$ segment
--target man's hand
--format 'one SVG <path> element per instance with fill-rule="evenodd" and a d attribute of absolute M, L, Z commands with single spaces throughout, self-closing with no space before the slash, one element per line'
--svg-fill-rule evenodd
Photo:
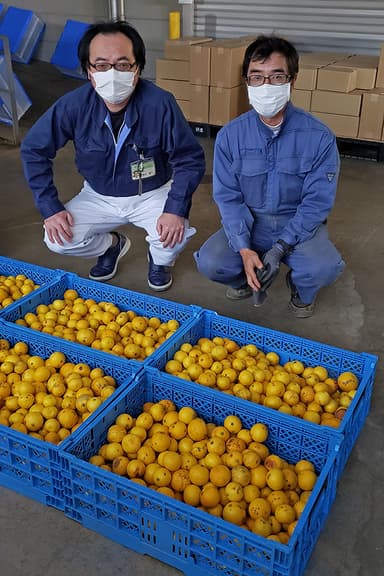
<path fill-rule="evenodd" d="M 252 289 L 256 291 L 260 290 L 261 286 L 260 282 L 256 274 L 255 268 L 261 270 L 264 266 L 257 253 L 250 249 L 243 249 L 239 251 L 243 261 L 244 270 L 247 278 L 248 284 Z"/>
<path fill-rule="evenodd" d="M 167 213 L 163 213 L 159 218 L 157 222 L 156 229 L 159 235 L 160 240 L 165 248 L 168 247 L 173 248 L 177 243 L 181 243 L 183 239 L 184 235 L 185 225 L 185 220 L 183 217 L 173 214 Z"/>
<path fill-rule="evenodd" d="M 277 276 L 279 271 L 280 265 L 281 260 L 286 253 L 286 251 L 283 246 L 279 243 L 275 243 L 262 257 L 263 268 L 258 274 L 258 278 L 261 284 L 262 289 L 265 290 L 270 286 Z"/>
<path fill-rule="evenodd" d="M 44 220 L 44 224 L 47 235 L 50 242 L 59 244 L 63 246 L 63 240 L 67 241 L 71 240 L 73 236 L 71 229 L 74 222 L 73 217 L 69 211 L 63 210 Z"/>

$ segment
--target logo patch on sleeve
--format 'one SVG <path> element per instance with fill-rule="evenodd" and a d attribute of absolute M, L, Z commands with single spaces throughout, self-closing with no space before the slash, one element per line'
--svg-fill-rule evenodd
<path fill-rule="evenodd" d="M 327 174 L 327 178 L 329 182 L 333 182 L 332 181 L 334 178 L 336 174 L 332 172 L 328 172 Z"/>

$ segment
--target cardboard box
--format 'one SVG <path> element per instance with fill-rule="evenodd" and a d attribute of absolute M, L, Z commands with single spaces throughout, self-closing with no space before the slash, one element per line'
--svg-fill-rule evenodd
<path fill-rule="evenodd" d="M 211 47 L 212 43 L 198 44 L 191 46 L 190 51 L 190 74 L 189 79 L 191 84 L 209 86 L 210 82 Z"/>
<path fill-rule="evenodd" d="M 156 84 L 160 87 L 170 92 L 175 96 L 176 100 L 190 100 L 190 83 L 185 81 L 171 80 L 161 79 L 157 79 Z"/>
<path fill-rule="evenodd" d="M 314 65 L 304 65 L 299 68 L 298 76 L 295 81 L 294 87 L 298 90 L 313 90 L 316 88 L 317 80 L 318 67 Z"/>
<path fill-rule="evenodd" d="M 189 81 L 189 61 L 160 59 L 156 59 L 156 79 L 169 79 L 185 81 Z"/>
<path fill-rule="evenodd" d="M 319 67 L 323 67 L 328 66 L 345 59 L 351 55 L 344 53 L 322 52 L 310 52 L 308 53 L 304 53 L 299 55 L 299 68 L 303 65 L 314 65 Z"/>
<path fill-rule="evenodd" d="M 189 61 L 190 57 L 190 46 L 200 43 L 210 42 L 213 39 L 209 37 L 184 37 L 179 39 L 173 40 L 168 40 L 165 42 L 164 53 L 166 59 L 173 60 L 180 60 Z"/>
<path fill-rule="evenodd" d="M 341 67 L 346 67 L 355 69 L 357 73 L 356 85 L 356 89 L 369 90 L 375 87 L 377 73 L 377 69 L 379 64 L 379 58 L 375 56 L 363 55 L 358 55 L 356 56 L 352 56 L 344 61 L 338 62 L 337 65 Z"/>
<path fill-rule="evenodd" d="M 230 47 L 244 46 L 244 54 L 247 47 L 255 40 L 255 36 L 241 36 L 243 37 L 236 38 L 218 39 L 209 43 L 192 45 L 190 49 L 190 80 L 191 84 L 202 85 L 208 86 L 213 85 L 211 79 L 211 55 L 213 50 L 217 48 Z M 243 57 L 242 53 L 240 67 L 240 76 Z M 236 75 L 236 86 L 239 82 L 238 78 Z"/>
<path fill-rule="evenodd" d="M 383 140 L 382 135 L 384 124 L 384 88 L 380 89 L 375 89 L 369 92 L 364 93 L 363 96 L 358 137 L 360 138 L 378 141 Z"/>
<path fill-rule="evenodd" d="M 348 93 L 314 90 L 312 94 L 311 109 L 312 112 L 321 112 L 335 114 L 340 114 L 350 116 L 359 116 L 361 108 L 362 95 L 360 91 Z"/>
<path fill-rule="evenodd" d="M 232 88 L 227 88 L 212 86 L 210 87 L 209 110 L 209 124 L 218 126 L 222 126 L 234 118 L 250 109 L 245 83 L 240 85 Z"/>
<path fill-rule="evenodd" d="M 340 137 L 349 138 L 356 138 L 358 133 L 359 123 L 360 118 L 359 117 L 343 115 L 332 114 L 317 112 L 313 112 L 314 117 L 315 116 L 323 122 L 334 132 L 336 136 Z"/>
<path fill-rule="evenodd" d="M 384 88 L 384 44 L 382 44 L 380 53 L 379 62 L 376 80 L 376 87 Z"/>
<path fill-rule="evenodd" d="M 192 122 L 209 124 L 209 105 L 210 91 L 209 86 L 200 85 L 196 85 L 190 84 L 190 105 L 189 120 Z"/>
<path fill-rule="evenodd" d="M 245 52 L 249 42 L 240 40 L 224 41 L 218 42 L 211 46 L 210 79 L 210 85 L 223 88 L 232 88 L 240 85 L 242 78 L 242 66 Z"/>
<path fill-rule="evenodd" d="M 317 89 L 320 90 L 340 92 L 348 93 L 356 89 L 356 85 L 357 73 L 355 69 L 350 69 L 331 65 L 320 69 L 319 68 L 317 78 Z"/>
<path fill-rule="evenodd" d="M 291 91 L 291 95 L 290 99 L 293 105 L 297 107 L 305 110 L 310 111 L 312 92 L 311 90 L 298 90 L 295 88 Z"/>
<path fill-rule="evenodd" d="M 177 103 L 181 109 L 184 115 L 187 120 L 190 120 L 190 101 L 188 100 L 177 100 Z"/>

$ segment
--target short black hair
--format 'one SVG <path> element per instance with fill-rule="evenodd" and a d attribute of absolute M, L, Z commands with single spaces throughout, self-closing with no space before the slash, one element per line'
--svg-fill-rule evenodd
<path fill-rule="evenodd" d="M 243 77 L 247 78 L 250 62 L 255 61 L 262 61 L 270 57 L 272 53 L 277 52 L 284 56 L 287 60 L 288 72 L 291 77 L 295 77 L 298 72 L 298 65 L 299 57 L 295 47 L 289 42 L 283 38 L 272 35 L 271 36 L 261 35 L 254 40 L 247 48 L 243 59 L 242 72 Z"/>
<path fill-rule="evenodd" d="M 99 34 L 106 35 L 111 35 L 119 33 L 123 34 L 132 41 L 133 49 L 135 60 L 141 72 L 144 69 L 146 61 L 145 52 L 145 46 L 142 38 L 135 28 L 126 21 L 122 20 L 115 20 L 113 21 L 100 21 L 93 24 L 88 27 L 80 40 L 78 47 L 78 56 L 82 69 L 86 74 L 89 63 L 89 46 L 94 37 Z"/>

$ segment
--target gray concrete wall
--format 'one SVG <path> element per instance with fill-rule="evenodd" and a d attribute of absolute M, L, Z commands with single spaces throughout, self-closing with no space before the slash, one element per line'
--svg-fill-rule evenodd
<path fill-rule="evenodd" d="M 109 13 L 109 0 L 15 0 L 11 2 L 4 2 L 5 7 L 12 6 L 31 10 L 46 23 L 46 28 L 41 42 L 34 57 L 40 60 L 49 62 L 67 20 L 69 19 L 92 23 L 97 20 L 106 19 Z M 147 50 L 147 66 L 145 72 L 146 77 L 154 79 L 155 75 L 155 59 L 163 56 L 163 46 L 168 34 L 168 15 L 170 11 L 180 9 L 177 0 L 164 0 L 156 2 L 149 0 L 126 0 L 125 5 L 125 11 L 126 19 L 137 28 L 144 40 Z"/>

